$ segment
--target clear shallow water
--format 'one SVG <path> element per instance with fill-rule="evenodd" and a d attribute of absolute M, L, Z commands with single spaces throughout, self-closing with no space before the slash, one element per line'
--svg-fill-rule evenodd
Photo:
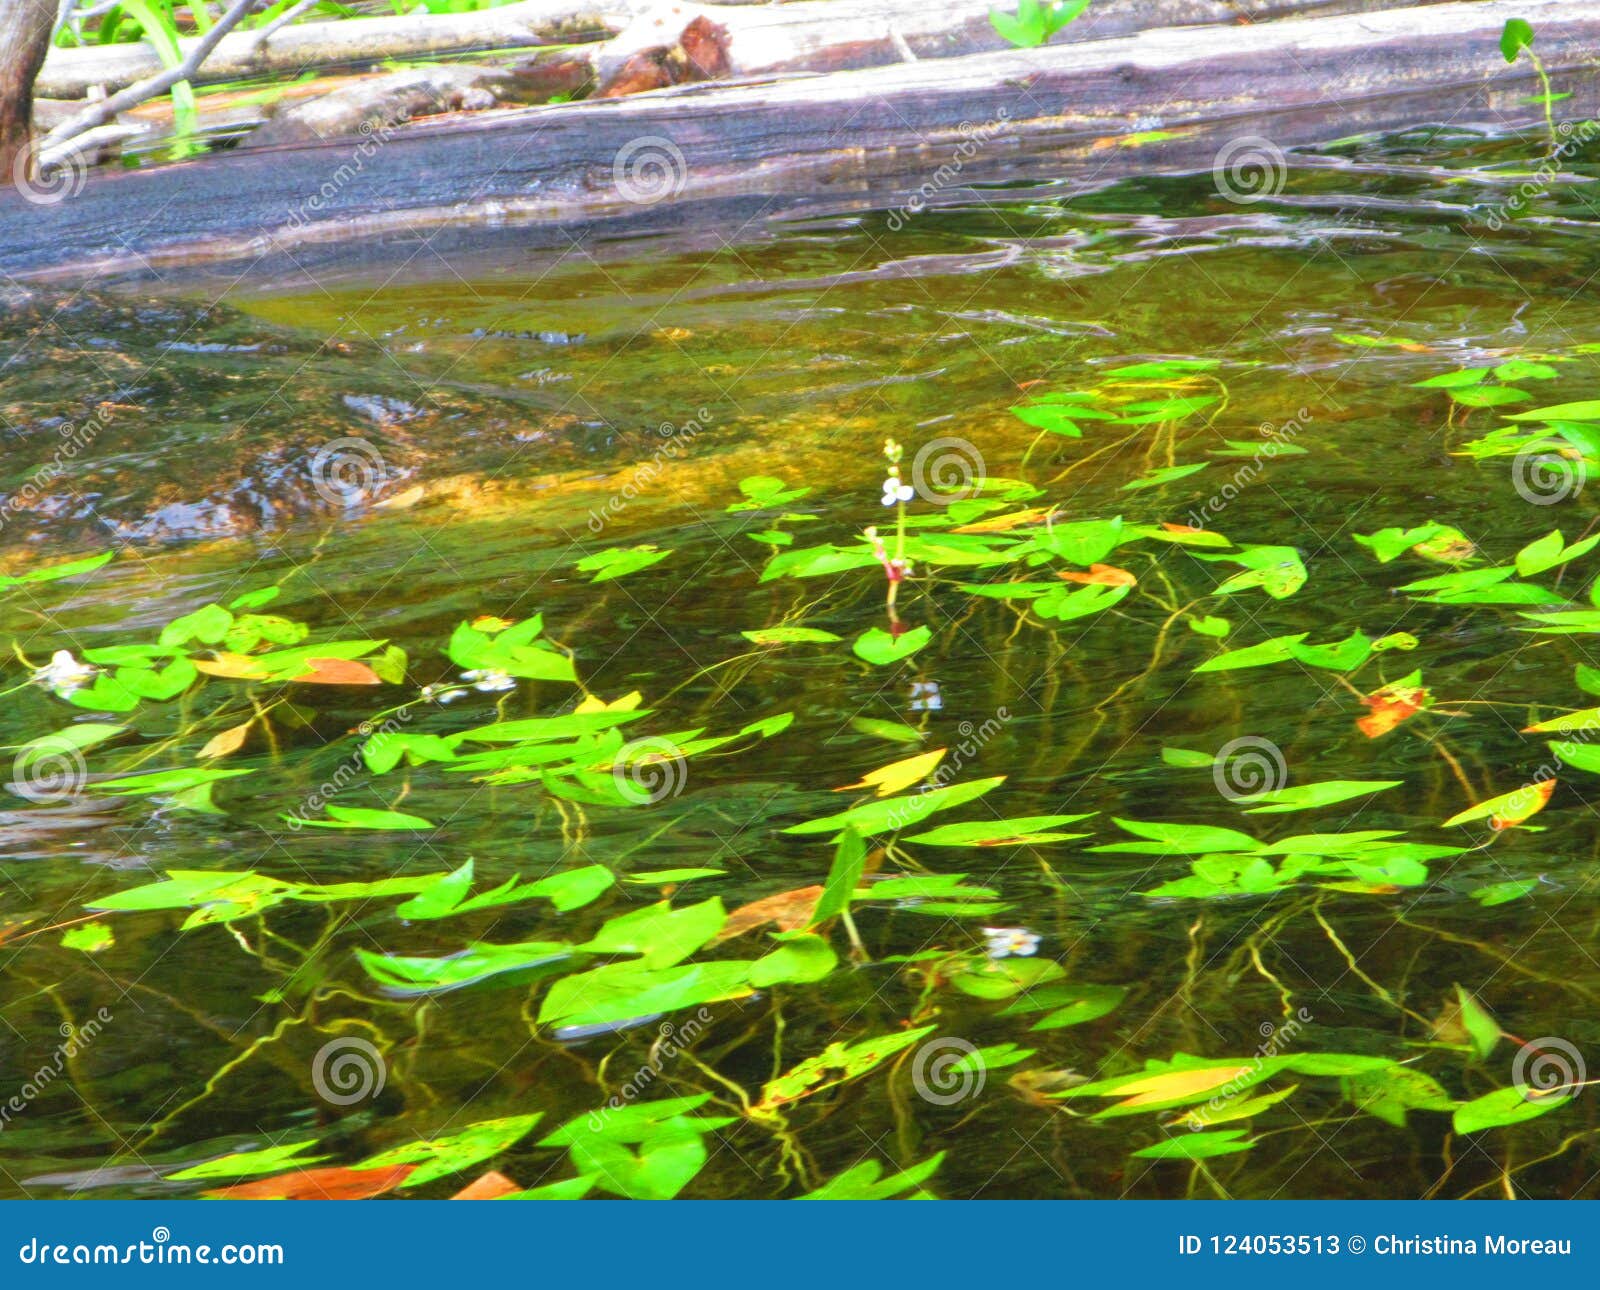
<path fill-rule="evenodd" d="M 0 1131 L 4 1194 L 190 1195 L 211 1184 L 163 1177 L 229 1150 L 306 1140 L 342 1164 L 493 1118 L 544 1112 L 538 1132 L 487 1160 L 526 1187 L 573 1175 L 573 1163 L 539 1136 L 600 1106 L 648 1068 L 646 1098 L 713 1092 L 716 1114 L 826 1045 L 932 1025 L 934 1036 L 1035 1050 L 952 1102 L 928 1097 L 909 1050 L 866 1076 L 712 1133 L 688 1196 L 797 1194 L 868 1158 L 899 1168 L 947 1152 L 927 1187 L 948 1196 L 1590 1194 L 1596 1166 L 1590 1097 L 1514 1127 L 1461 1136 L 1441 1110 L 1412 1110 L 1404 1126 L 1355 1110 L 1336 1076 L 1280 1074 L 1293 1096 L 1238 1123 L 1258 1145 L 1204 1164 L 1136 1159 L 1180 1112 L 1087 1119 L 1102 1102 L 1038 1097 L 1043 1071 L 1106 1079 L 1182 1051 L 1213 1059 L 1324 1051 L 1414 1060 L 1458 1100 L 1509 1085 L 1526 1039 L 1597 1052 L 1595 844 L 1589 777 L 1566 769 L 1544 814 L 1389 891 L 1295 887 L 1264 896 L 1177 901 L 1142 894 L 1189 873 L 1189 856 L 1090 852 L 1126 838 L 1112 818 L 1240 828 L 1261 837 L 1391 828 L 1422 844 L 1476 845 L 1489 835 L 1439 824 L 1468 804 L 1524 784 L 1550 756 L 1527 724 L 1590 703 L 1572 681 L 1588 637 L 1526 635 L 1513 607 L 1426 604 L 1396 587 L 1450 569 L 1409 554 L 1382 565 L 1352 535 L 1435 520 L 1460 527 L 1493 565 L 1557 526 L 1573 542 L 1591 525 L 1588 493 L 1537 506 L 1516 489 L 1511 460 L 1458 453 L 1501 421 L 1414 382 L 1519 357 L 1554 365 L 1525 407 L 1594 397 L 1599 334 L 1586 166 L 1578 161 L 1499 233 L 1483 221 L 1537 157 L 1537 145 L 1416 136 L 1296 172 L 1280 197 L 1243 208 L 1220 200 L 1207 181 L 1144 180 L 1083 198 L 934 211 L 893 235 L 881 219 L 821 223 L 713 254 L 617 244 L 534 264 L 413 262 L 387 277 L 283 295 L 244 287 L 224 300 L 49 298 L 5 321 L 6 569 L 115 547 L 116 560 L 82 579 L 9 590 L 0 615 L 27 658 L 152 638 L 175 616 L 268 584 L 315 639 L 386 638 L 410 653 L 404 687 L 296 687 L 304 722 L 276 721 L 218 764 L 254 773 L 216 785 L 217 816 L 92 791 L 5 816 L 0 1053 L 26 1104 Z M 779 832 L 858 800 L 832 791 L 897 758 L 943 746 L 960 782 L 1004 774 L 1002 787 L 934 823 L 1098 811 L 1061 844 L 890 850 L 878 874 L 913 866 L 995 888 L 1008 910 L 958 918 L 869 904 L 855 914 L 868 961 L 673 1016 L 693 1055 L 661 1057 L 659 1023 L 574 1041 L 538 1020 L 550 983 L 507 976 L 418 1000 L 384 993 L 355 954 L 451 955 L 470 942 L 583 941 L 607 920 L 663 896 L 662 883 L 623 884 L 568 914 L 536 899 L 439 920 L 399 919 L 394 898 L 277 906 L 260 918 L 179 932 L 182 911 L 108 915 L 116 943 L 91 955 L 57 943 L 84 905 L 177 870 L 243 870 L 318 884 L 450 871 L 472 856 L 479 887 L 601 863 L 621 875 L 697 866 L 725 871 L 670 887 L 675 905 L 718 896 L 727 908 L 824 879 L 827 838 Z M 989 476 L 1028 479 L 1069 517 L 1203 523 L 1236 542 L 1296 547 L 1310 578 L 1293 597 L 1214 593 L 1228 567 L 1155 542 L 1116 551 L 1141 591 L 1096 616 L 1056 623 L 960 591 L 962 568 L 905 584 L 899 613 L 933 638 L 910 662 L 869 667 L 848 643 L 886 620 L 877 566 L 814 579 L 760 579 L 775 528 L 807 547 L 879 525 L 884 436 L 960 440 Z M 375 778 L 347 771 L 365 718 L 405 703 L 408 734 L 571 711 L 572 686 L 541 681 L 440 706 L 416 695 L 459 671 L 440 652 L 461 620 L 540 614 L 594 696 L 645 695 L 644 733 L 724 733 L 790 711 L 789 729 L 688 758 L 663 799 L 637 808 L 587 804 L 422 765 Z M 1053 1030 L 889 960 L 934 948 L 981 954 L 984 923 L 1026 927 L 1071 982 L 1127 988 L 1116 1009 Z M 1115 369 L 1156 356 L 1221 360 L 1219 367 L 1137 393 L 1227 395 L 1198 414 L 1139 428 L 1086 420 L 1082 440 L 1038 435 L 1008 410 L 1029 395 L 1102 386 Z M 1396 779 L 1398 788 L 1297 814 L 1250 816 L 1218 789 L 1222 770 L 1168 764 L 1162 748 L 1213 752 L 1243 738 L 1271 745 L 1289 783 Z M 88 774 L 194 765 L 216 681 L 123 718 L 134 732 L 87 754 Z M 1300 664 L 1195 675 L 1209 656 L 1291 632 L 1334 641 L 1356 630 L 1419 638 L 1354 677 Z M 292 830 L 281 821 L 337 777 L 336 803 L 411 811 L 439 826 L 416 834 Z M 1359 696 L 1416 667 L 1442 710 L 1368 740 Z M 383 1090 L 348 1103 L 327 1097 L 325 1045 L 354 1037 L 382 1053 Z M 88 715 L 30 686 L 6 696 L 0 731 L 13 744 Z M 1440 1016 L 1460 983 L 1514 1035 L 1475 1061 Z M 646 543 L 673 553 L 643 571 L 597 584 L 575 562 L 602 549 Z M 810 493 L 776 507 L 729 513 L 742 479 L 763 474 Z M 1252 468 L 1214 452 L 1265 428 L 1304 450 Z M 739 633 L 801 618 L 841 642 L 758 649 Z M 109 1016 L 48 1082 L 30 1078 L 103 1007 Z M 1593 558 L 1540 580 L 1586 606 Z M 1152 488 L 1123 489 L 1152 468 L 1203 462 L 1205 471 Z M 1174 608 L 1232 621 L 1225 646 L 1190 630 Z M 862 732 L 860 717 L 918 727 L 917 747 Z M 1530 878 L 1529 893 L 1486 907 L 1472 892 Z M 759 936 L 705 949 L 700 959 L 765 953 Z M 82 442 L 54 479 L 35 474 L 66 442 Z M 446 1196 L 481 1166 L 410 1190 Z"/>

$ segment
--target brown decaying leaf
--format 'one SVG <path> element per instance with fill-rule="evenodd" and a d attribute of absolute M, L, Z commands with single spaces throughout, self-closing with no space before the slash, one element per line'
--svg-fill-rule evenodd
<path fill-rule="evenodd" d="M 326 658 L 307 659 L 307 671 L 288 679 L 299 684 L 352 685 L 381 685 L 381 680 L 369 666 L 358 661 Z"/>
<path fill-rule="evenodd" d="M 1361 702 L 1371 710 L 1368 715 L 1357 720 L 1357 728 L 1368 738 L 1376 738 L 1389 732 L 1424 708 L 1431 698 L 1430 692 L 1424 687 L 1387 686 L 1361 698 Z"/>
<path fill-rule="evenodd" d="M 521 1190 L 518 1184 L 502 1173 L 491 1170 L 482 1175 L 449 1199 L 456 1200 L 491 1200 Z"/>
<path fill-rule="evenodd" d="M 356 685 L 381 685 L 381 680 L 369 666 L 358 661 L 327 658 L 308 658 L 301 674 L 283 679 L 302 684 Z M 212 659 L 193 659 L 195 668 L 205 674 L 239 680 L 272 680 L 259 660 L 243 655 L 220 652 Z"/>
<path fill-rule="evenodd" d="M 1087 571 L 1066 570 L 1057 572 L 1057 577 L 1065 581 L 1086 585 L 1129 586 L 1136 585 L 1137 579 L 1131 572 L 1117 567 L 1094 562 Z"/>
<path fill-rule="evenodd" d="M 819 884 L 773 894 L 741 906 L 731 912 L 716 938 L 720 942 L 745 933 L 770 922 L 776 924 L 780 931 L 800 930 L 809 923 L 811 913 L 823 891 L 823 886 Z"/>
<path fill-rule="evenodd" d="M 379 1196 L 399 1186 L 417 1167 L 413 1164 L 403 1164 L 381 1169 L 359 1170 L 336 1166 L 294 1171 L 276 1176 L 248 1181 L 205 1193 L 206 1197 L 226 1199 L 274 1199 L 359 1200 Z"/>

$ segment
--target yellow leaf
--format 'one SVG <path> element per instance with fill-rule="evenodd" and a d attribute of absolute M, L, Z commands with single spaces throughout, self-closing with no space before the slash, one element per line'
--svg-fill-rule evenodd
<path fill-rule="evenodd" d="M 266 679 L 268 673 L 258 660 L 243 655 L 221 652 L 213 659 L 192 659 L 195 669 L 205 674 L 232 679 L 244 679 L 249 680 Z"/>
<path fill-rule="evenodd" d="M 642 702 L 642 692 L 635 691 L 609 703 L 594 695 L 586 696 L 574 709 L 574 713 L 589 713 L 611 711 L 632 711 L 637 709 Z"/>
<path fill-rule="evenodd" d="M 1254 1065 L 1246 1065 L 1179 1070 L 1129 1081 L 1110 1091 L 1110 1095 L 1123 1097 L 1116 1107 L 1137 1107 L 1179 1100 L 1211 1091 L 1255 1070 Z"/>
<path fill-rule="evenodd" d="M 1444 828 L 1488 817 L 1491 828 L 1498 830 L 1515 827 L 1543 809 L 1550 799 L 1557 782 L 1555 777 L 1528 785 L 1467 808 L 1443 822 Z"/>
<path fill-rule="evenodd" d="M 240 724 L 222 731 L 212 737 L 196 755 L 201 759 L 219 758 L 238 751 L 244 744 L 254 722 L 253 718 Z"/>
<path fill-rule="evenodd" d="M 833 791 L 842 792 L 870 788 L 880 797 L 892 795 L 920 782 L 932 773 L 942 759 L 946 750 L 941 748 L 892 763 L 864 775 L 860 781 L 837 788 Z"/>
<path fill-rule="evenodd" d="M 1058 513 L 1053 507 L 1040 507 L 1021 510 L 983 519 L 951 529 L 956 533 L 983 533 L 1006 532 L 1025 525 L 1046 523 Z"/>

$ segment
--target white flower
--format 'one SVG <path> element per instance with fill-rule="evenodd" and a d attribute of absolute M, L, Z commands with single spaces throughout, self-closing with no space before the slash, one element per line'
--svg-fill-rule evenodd
<path fill-rule="evenodd" d="M 33 682 L 46 686 L 58 697 L 64 697 L 76 690 L 91 683 L 100 670 L 97 666 L 78 661 L 68 649 L 54 652 L 48 665 L 35 670 L 31 678 Z"/>
<path fill-rule="evenodd" d="M 910 486 L 902 483 L 898 476 L 892 475 L 883 482 L 883 490 L 882 503 L 886 506 L 891 506 L 897 503 L 911 501 L 915 495 L 914 489 Z"/>
<path fill-rule="evenodd" d="M 463 680 L 472 683 L 473 688 L 481 692 L 502 692 L 514 689 L 517 683 L 506 671 L 494 669 L 474 669 L 465 671 L 461 675 Z"/>
<path fill-rule="evenodd" d="M 911 711 L 942 711 L 942 695 L 937 681 L 913 681 L 909 697 Z"/>
<path fill-rule="evenodd" d="M 1032 956 L 1036 951 L 1041 937 L 1022 928 L 1007 928 L 983 927 L 982 931 L 986 939 L 986 953 L 990 959 L 999 959 L 1011 956 Z"/>

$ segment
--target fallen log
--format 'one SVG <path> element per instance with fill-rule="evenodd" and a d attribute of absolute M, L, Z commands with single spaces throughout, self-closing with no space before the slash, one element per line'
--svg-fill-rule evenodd
<path fill-rule="evenodd" d="M 1131 37 L 753 84 L 721 85 L 429 121 L 350 144 L 259 151 L 91 177 L 78 197 L 48 207 L 0 197 L 0 270 L 25 280 L 113 274 L 136 277 L 194 264 L 314 265 L 373 246 L 462 246 L 498 227 L 500 246 L 566 246 L 590 234 L 701 228 L 729 237 L 758 235 L 763 221 L 794 210 L 890 209 L 902 222 L 930 203 L 960 198 L 976 183 L 1046 177 L 1097 183 L 1135 172 L 1212 169 L 1225 196 L 1247 202 L 1239 171 L 1252 162 L 1270 178 L 1285 166 L 1283 148 L 1436 122 L 1509 130 L 1541 122 L 1537 80 L 1526 59 L 1506 65 L 1497 44 L 1508 17 L 1530 20 L 1566 119 L 1586 122 L 1600 106 L 1590 52 L 1600 45 L 1600 8 L 1550 0 L 1483 0 L 1223 29 L 1157 30 Z"/>
<path fill-rule="evenodd" d="M 485 66 L 445 65 L 415 68 L 392 74 L 359 80 L 307 101 L 279 107 L 267 121 L 252 131 L 245 142 L 251 147 L 300 143 L 358 135 L 428 115 L 463 110 L 482 110 L 513 98 L 517 77 L 503 69 Z"/>
<path fill-rule="evenodd" d="M 265 74 L 369 63 L 387 59 L 429 57 L 566 42 L 597 41 L 621 32 L 655 8 L 646 0 L 522 0 L 518 3 L 472 13 L 317 21 L 285 27 L 261 42 L 258 32 L 237 33 L 224 40 L 196 76 L 196 84 L 219 83 Z M 957 0 L 933 6 L 925 0 L 804 0 L 781 4 L 751 4 L 725 0 L 709 6 L 742 46 L 736 64 L 742 75 L 791 70 L 811 62 L 817 70 L 842 70 L 902 61 L 906 49 L 919 58 L 956 56 L 1007 48 L 988 20 L 993 0 Z M 81 98 L 97 87 L 113 92 L 163 70 L 154 50 L 143 43 L 52 50 L 35 85 L 37 97 Z M 1056 36 L 1053 44 L 1107 38 L 1158 27 L 1242 21 L 1246 14 L 1234 0 L 1095 0 L 1088 11 Z M 1256 0 L 1249 6 L 1249 21 L 1378 10 L 1415 4 L 1418 0 Z M 829 50 L 825 66 L 816 60 Z"/>

